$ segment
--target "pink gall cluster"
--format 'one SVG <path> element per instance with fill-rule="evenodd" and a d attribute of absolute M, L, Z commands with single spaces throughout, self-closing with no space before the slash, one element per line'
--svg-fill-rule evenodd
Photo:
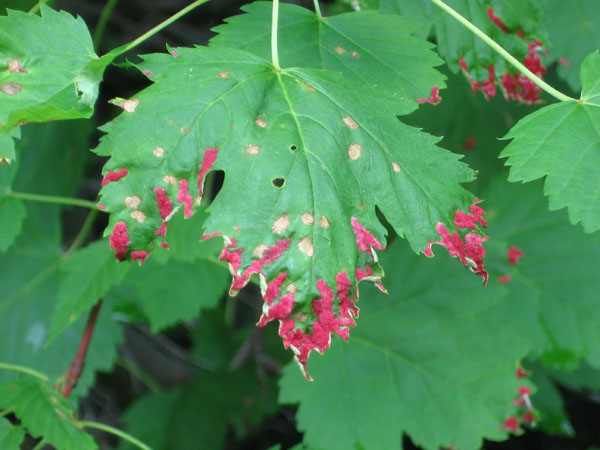
<path fill-rule="evenodd" d="M 418 98 L 417 101 L 419 103 L 429 103 L 435 105 L 440 103 L 442 99 L 442 98 L 439 94 L 439 88 L 438 86 L 434 86 L 431 90 L 431 96 L 428 98 Z"/>
<path fill-rule="evenodd" d="M 101 186 L 104 186 L 111 182 L 117 181 L 119 180 L 128 174 L 128 169 L 124 168 L 123 169 L 116 171 L 109 171 L 104 177 L 101 183 Z"/>
<path fill-rule="evenodd" d="M 130 244 L 128 234 L 128 229 L 126 223 L 121 221 L 116 223 L 114 227 L 112 232 L 109 237 L 109 244 L 111 249 L 115 251 L 115 256 L 119 261 L 123 261 L 127 253 L 127 249 Z"/>
<path fill-rule="evenodd" d="M 464 241 L 458 231 L 450 232 L 443 223 L 438 223 L 436 227 L 436 232 L 443 238 L 434 242 L 429 241 L 428 245 L 423 252 L 426 256 L 434 256 L 431 248 L 432 244 L 439 244 L 446 248 L 452 257 L 456 257 L 467 267 L 474 273 L 482 277 L 484 286 L 488 280 L 488 272 L 483 268 L 484 264 L 485 249 L 482 244 L 489 239 L 474 233 L 467 233 L 464 237 Z M 477 199 L 474 204 L 470 206 L 470 213 L 466 213 L 459 211 L 455 212 L 454 224 L 457 228 L 478 230 L 477 223 L 485 227 L 488 225 L 483 217 L 484 210 L 475 204 L 480 202 Z"/>
<path fill-rule="evenodd" d="M 524 255 L 523 251 L 515 246 L 511 246 L 507 251 L 507 257 L 511 265 L 516 265 L 519 259 L 525 256 Z M 505 284 L 513 280 L 509 274 L 505 274 L 498 278 L 498 282 L 501 284 Z"/>
<path fill-rule="evenodd" d="M 517 417 L 513 416 L 507 417 L 502 425 L 498 426 L 500 430 L 505 429 L 512 433 L 520 433 L 521 431 L 520 425 L 523 423 L 528 423 L 535 424 L 537 420 L 533 406 L 530 398 L 531 390 L 528 386 L 520 386 L 517 391 L 518 395 L 517 397 L 512 399 L 513 404 L 519 408 Z M 531 374 L 520 367 L 518 367 L 516 371 L 516 376 L 518 379 L 526 377 Z"/>

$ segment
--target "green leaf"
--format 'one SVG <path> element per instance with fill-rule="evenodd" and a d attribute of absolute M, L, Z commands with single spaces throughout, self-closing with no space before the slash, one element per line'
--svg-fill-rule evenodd
<path fill-rule="evenodd" d="M 478 449 L 483 438 L 498 440 L 506 436 L 498 427 L 513 410 L 511 399 L 515 395 L 519 381 L 514 376 L 515 363 L 527 353 L 528 343 L 507 325 L 514 313 L 506 304 L 506 293 L 500 285 L 483 287 L 467 273 L 457 274 L 448 258 L 443 256 L 429 260 L 412 255 L 395 241 L 380 259 L 394 275 L 388 282 L 389 297 L 373 296 L 373 290 L 361 293 L 361 311 L 359 323 L 349 344 L 343 345 L 337 339 L 326 358 L 312 359 L 308 368 L 315 376 L 315 383 L 307 383 L 288 365 L 280 385 L 280 403 L 301 403 L 295 418 L 309 448 L 337 449 L 358 448 L 372 449 L 401 448 L 402 433 L 406 431 L 415 444 L 428 450 L 451 445 L 461 449 Z"/>
<path fill-rule="evenodd" d="M 569 2 L 558 0 L 547 0 L 548 23 L 546 28 L 550 39 L 550 52 L 556 58 L 561 58 L 558 67 L 558 75 L 566 81 L 573 91 L 577 92 L 581 88 L 581 84 L 578 70 L 587 55 L 594 50 L 598 50 L 600 41 L 600 29 L 596 26 L 600 21 L 600 6 L 596 0 L 573 0 Z"/>
<path fill-rule="evenodd" d="M 123 114 L 104 128 L 110 133 L 102 138 L 97 154 L 112 156 L 107 165 L 101 202 L 111 214 L 107 233 L 118 258 L 143 259 L 161 237 L 176 207 L 189 217 L 199 203 L 206 169 L 225 171 L 224 185 L 212 204 L 204 227 L 208 236 L 223 235 L 226 245 L 220 259 L 229 262 L 234 276 L 232 295 L 245 285 L 252 273 L 260 273 L 264 289 L 270 284 L 263 324 L 279 315 L 281 320 L 293 311 L 300 329 L 306 331 L 315 314 L 311 301 L 348 280 L 348 288 L 339 288 L 342 295 L 357 282 L 357 268 L 374 281 L 381 276 L 373 249 L 384 249 L 385 229 L 376 216 L 376 205 L 400 236 L 405 236 L 415 251 L 422 251 L 437 236 L 436 227 L 441 222 L 453 229 L 454 211 L 466 210 L 474 197 L 459 185 L 474 178 L 471 170 L 454 155 L 435 146 L 436 139 L 398 121 L 392 105 L 363 95 L 357 85 L 343 80 L 340 76 L 313 69 L 289 69 L 280 72 L 258 57 L 235 50 L 199 48 L 174 50 L 177 58 L 167 55 L 149 55 L 139 69 L 151 73 L 156 83 L 135 96 L 136 112 Z M 285 292 L 286 298 L 269 316 L 268 307 Z M 339 319 L 350 325 L 352 318 Z M 326 348 L 324 339 L 318 348 Z"/>
<path fill-rule="evenodd" d="M 35 380 L 24 378 L 0 384 L 0 408 L 12 408 L 15 414 L 33 437 L 37 438 L 42 437 L 58 450 L 85 450 L 98 448 L 92 437 L 75 424 L 75 412 L 71 404 L 52 388 Z"/>
<path fill-rule="evenodd" d="M 489 216 L 495 218 L 489 222 L 489 232 L 495 243 L 488 246 L 487 264 L 490 270 L 490 284 L 498 284 L 500 275 L 509 275 L 512 280 L 503 286 L 509 291 L 507 304 L 514 312 L 509 324 L 531 341 L 532 349 L 531 356 L 538 358 L 547 366 L 555 370 L 573 370 L 579 365 L 580 359 L 585 358 L 593 367 L 600 368 L 600 349 L 596 343 L 600 341 L 600 330 L 597 325 L 600 320 L 600 304 L 597 293 L 600 289 L 596 262 L 600 257 L 600 234 L 587 235 L 578 227 L 571 226 L 564 211 L 549 212 L 541 195 L 541 183 L 518 185 L 503 182 L 499 177 L 485 195 Z M 513 266 L 509 261 L 506 251 L 513 246 L 518 248 L 526 255 Z"/>
<path fill-rule="evenodd" d="M 0 447 L 4 450 L 20 450 L 21 444 L 25 437 L 25 430 L 20 426 L 13 425 L 6 419 L 4 417 L 0 417 Z"/>
<path fill-rule="evenodd" d="M 107 293 L 111 286 L 119 284 L 128 272 L 129 265 L 117 264 L 105 240 L 99 240 L 77 251 L 59 268 L 63 274 L 58 293 L 58 302 L 54 310 L 50 332 L 50 341 L 56 339 L 70 325 L 77 320 L 82 313 L 88 311 Z"/>
<path fill-rule="evenodd" d="M 3 230 L 0 234 L 0 252 L 6 251 L 12 244 L 21 231 L 23 221 L 26 215 L 26 211 L 22 201 L 18 199 L 9 197 L 0 197 L 0 230 Z"/>
<path fill-rule="evenodd" d="M 583 86 L 581 102 L 563 102 L 545 107 L 525 117 L 514 126 L 504 138 L 513 140 L 499 156 L 508 158 L 506 164 L 511 166 L 509 181 L 519 181 L 526 182 L 545 177 L 545 194 L 549 196 L 549 208 L 553 210 L 568 207 L 569 217 L 573 224 L 581 222 L 586 232 L 590 233 L 600 229 L 600 196 L 597 186 L 597 181 L 600 176 L 600 110 L 598 100 L 600 93 L 600 53 L 594 52 L 588 56 L 582 65 L 582 82 Z"/>
<path fill-rule="evenodd" d="M 0 133 L 0 166 L 12 164 L 16 158 L 15 151 L 15 139 L 18 139 L 20 136 L 20 129 L 16 128 L 9 133 Z"/>
<path fill-rule="evenodd" d="M 2 66 L 0 73 L 0 94 L 2 98 L 0 109 L 0 130 L 5 133 L 22 123 L 88 117 L 92 114 L 104 68 L 111 62 L 111 58 L 99 58 L 94 52 L 92 41 L 87 27 L 81 18 L 75 18 L 66 12 L 56 12 L 42 3 L 41 8 L 41 16 L 10 10 L 7 16 L 0 16 L 0 59 Z"/>
<path fill-rule="evenodd" d="M 442 62 L 431 49 L 432 45 L 423 39 L 412 36 L 419 28 L 419 24 L 396 15 L 383 15 L 373 11 L 364 11 L 320 18 L 307 9 L 292 4 L 282 4 L 280 8 L 278 44 L 282 67 L 310 67 L 342 72 L 345 78 L 363 84 L 363 89 L 372 88 L 373 94 L 398 102 L 396 114 L 407 114 L 417 107 L 416 98 L 430 98 L 432 86 L 445 87 L 444 78 L 434 67 Z M 266 59 L 270 57 L 270 29 L 271 2 L 256 2 L 241 8 L 247 13 L 226 19 L 227 24 L 213 28 L 219 34 L 211 40 L 211 47 L 235 48 L 251 52 Z"/>
<path fill-rule="evenodd" d="M 112 297 L 129 304 L 133 303 L 147 318 L 153 332 L 157 332 L 182 320 L 190 320 L 195 318 L 201 310 L 214 307 L 226 292 L 228 277 L 228 273 L 224 268 L 212 262 L 200 260 L 194 263 L 186 263 L 178 261 L 172 261 L 163 266 L 151 260 L 141 267 L 134 267 L 130 270 L 126 282 L 112 293 Z"/>

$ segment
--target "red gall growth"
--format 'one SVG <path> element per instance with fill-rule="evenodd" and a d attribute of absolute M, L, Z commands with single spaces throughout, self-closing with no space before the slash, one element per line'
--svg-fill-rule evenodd
<path fill-rule="evenodd" d="M 506 284 L 512 281 L 512 279 L 510 275 L 509 274 L 505 274 L 498 278 L 498 282 L 501 284 Z"/>
<path fill-rule="evenodd" d="M 531 372 L 525 370 L 521 367 L 517 367 L 516 372 L 516 376 L 518 379 L 523 378 L 530 376 Z"/>
<path fill-rule="evenodd" d="M 144 263 L 146 258 L 150 255 L 149 254 L 148 252 L 141 250 L 137 250 L 139 251 L 132 251 L 131 253 L 131 257 L 132 261 L 134 261 L 138 260 L 142 263 Z"/>
<path fill-rule="evenodd" d="M 536 421 L 534 415 L 530 412 L 529 411 L 522 415 L 521 416 L 521 421 L 531 423 L 535 423 Z"/>
<path fill-rule="evenodd" d="M 122 178 L 128 174 L 128 169 L 124 168 L 123 169 L 116 171 L 109 171 L 104 177 L 101 183 L 101 186 L 104 186 L 111 182 L 120 180 Z"/>
<path fill-rule="evenodd" d="M 188 179 L 183 179 L 179 181 L 179 188 L 177 197 L 177 201 L 184 205 L 184 217 L 189 218 L 193 215 L 192 208 L 192 202 L 193 200 L 191 196 L 188 192 Z"/>
<path fill-rule="evenodd" d="M 467 138 L 467 139 L 463 144 L 463 149 L 467 151 L 469 151 L 473 149 L 476 145 L 477 143 L 475 138 L 471 136 L 472 137 Z"/>
<path fill-rule="evenodd" d="M 112 232 L 109 237 L 109 244 L 111 249 L 115 251 L 115 257 L 120 261 L 124 261 L 127 252 L 127 248 L 129 245 L 128 231 L 126 223 L 121 221 L 116 223 L 114 227 Z"/>
<path fill-rule="evenodd" d="M 495 15 L 493 8 L 489 7 L 487 10 L 488 15 L 491 21 L 495 23 L 505 34 L 508 32 L 506 25 L 502 22 L 500 18 Z"/>
<path fill-rule="evenodd" d="M 518 388 L 518 393 L 522 395 L 530 395 L 531 393 L 530 387 L 522 386 Z"/>
<path fill-rule="evenodd" d="M 500 425 L 499 429 L 507 429 L 511 432 L 516 433 L 520 430 L 519 428 L 519 424 L 518 419 L 512 416 L 508 416 L 505 421 L 503 425 Z"/>
<path fill-rule="evenodd" d="M 370 252 L 370 248 L 372 247 L 377 250 L 385 250 L 385 247 L 360 223 L 356 217 L 351 217 L 351 225 L 355 235 L 356 242 L 358 249 L 362 252 Z"/>
<path fill-rule="evenodd" d="M 441 102 L 442 98 L 439 94 L 439 88 L 438 86 L 434 86 L 431 90 L 431 96 L 428 98 L 418 98 L 417 101 L 419 103 L 430 103 L 434 105 L 438 104 Z"/>
<path fill-rule="evenodd" d="M 219 150 L 218 148 L 207 148 L 204 153 L 201 168 L 199 172 L 198 185 L 199 195 L 202 196 L 203 194 L 203 190 L 204 178 L 206 174 L 213 166 L 217 158 Z"/>
<path fill-rule="evenodd" d="M 516 265 L 519 260 L 525 256 L 522 250 L 515 246 L 511 246 L 507 251 L 507 256 L 510 264 L 512 265 Z"/>
<path fill-rule="evenodd" d="M 160 187 L 155 187 L 154 190 L 156 196 L 156 200 L 157 204 L 161 218 L 164 220 L 172 213 L 173 207 L 173 203 L 168 197 L 164 188 Z"/>
<path fill-rule="evenodd" d="M 560 57 L 559 62 L 559 64 L 563 66 L 568 68 L 571 67 L 571 62 L 565 57 Z"/>

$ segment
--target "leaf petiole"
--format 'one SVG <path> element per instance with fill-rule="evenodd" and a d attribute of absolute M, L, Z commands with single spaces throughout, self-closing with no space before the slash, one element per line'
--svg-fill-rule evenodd
<path fill-rule="evenodd" d="M 57 204 L 83 207 L 95 210 L 99 210 L 96 203 L 91 201 L 82 199 L 67 197 L 43 195 L 39 194 L 28 193 L 9 191 L 5 195 L 23 200 Z"/>
<path fill-rule="evenodd" d="M 281 68 L 279 63 L 278 50 L 278 27 L 279 5 L 279 0 L 273 0 L 272 15 L 271 40 L 271 45 L 272 61 L 273 65 L 278 72 Z"/>
<path fill-rule="evenodd" d="M 487 44 L 530 80 L 540 88 L 555 98 L 560 101 L 577 101 L 577 99 L 568 96 L 552 87 L 538 77 L 501 46 L 480 29 L 459 13 L 448 5 L 442 0 L 430 0 L 459 22 Z"/>
<path fill-rule="evenodd" d="M 0 363 L 0 369 L 13 371 L 23 373 L 31 376 L 43 382 L 48 381 L 48 376 L 31 368 L 14 364 L 6 363 Z"/>
<path fill-rule="evenodd" d="M 313 0 L 314 4 L 314 7 L 316 15 L 320 18 L 322 18 L 322 14 L 320 9 L 319 0 Z"/>
<path fill-rule="evenodd" d="M 28 12 L 30 14 L 38 12 L 40 10 L 41 4 L 46 3 L 50 0 L 41 0 L 33 6 Z"/>
<path fill-rule="evenodd" d="M 130 443 L 140 449 L 145 450 L 153 450 L 153 449 L 134 437 L 116 428 L 101 423 L 89 421 L 80 421 L 76 423 L 85 428 L 90 428 L 100 430 L 116 436 Z"/>
<path fill-rule="evenodd" d="M 108 0 L 104 8 L 103 9 L 95 29 L 93 43 L 95 48 L 98 52 L 106 26 L 118 1 L 119 0 Z"/>

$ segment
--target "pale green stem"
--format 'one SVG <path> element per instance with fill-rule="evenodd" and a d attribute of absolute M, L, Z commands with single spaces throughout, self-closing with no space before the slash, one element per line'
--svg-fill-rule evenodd
<path fill-rule="evenodd" d="M 315 13 L 316 13 L 319 18 L 322 18 L 322 14 L 320 9 L 319 0 L 313 0 L 314 4 Z"/>
<path fill-rule="evenodd" d="M 279 4 L 279 0 L 273 0 L 272 15 L 271 43 L 272 63 L 276 70 L 280 70 L 281 68 L 279 63 L 278 48 L 278 26 Z"/>
<path fill-rule="evenodd" d="M 577 101 L 577 99 L 568 96 L 552 87 L 538 77 L 514 57 L 501 46 L 487 35 L 481 30 L 467 19 L 449 6 L 441 0 L 430 0 L 435 4 L 445 11 L 473 33 L 481 39 L 535 84 L 543 90 L 560 101 Z"/>
<path fill-rule="evenodd" d="M 10 191 L 5 194 L 7 196 L 29 201 L 33 201 L 47 203 L 66 205 L 83 207 L 95 210 L 99 210 L 96 203 L 91 201 L 76 198 L 56 196 L 52 196 L 37 194 L 18 192 Z"/>
<path fill-rule="evenodd" d="M 78 249 L 82 246 L 90 231 L 98 214 L 99 210 L 95 209 L 89 212 L 81 228 L 70 247 L 68 249 L 63 256 L 63 259 L 67 259 Z"/>
<path fill-rule="evenodd" d="M 203 4 L 208 2 L 210 0 L 197 0 L 192 3 L 164 21 L 154 27 L 136 39 L 129 43 L 118 49 L 118 54 L 116 55 L 124 53 L 129 50 L 135 47 L 141 43 L 148 39 L 183 16 L 197 7 Z"/>
<path fill-rule="evenodd" d="M 153 449 L 134 437 L 116 428 L 101 423 L 88 421 L 78 421 L 77 424 L 86 428 L 97 429 L 114 435 L 122 439 L 127 441 L 133 445 L 143 450 L 153 450 Z"/>
<path fill-rule="evenodd" d="M 42 439 L 31 449 L 34 450 L 41 450 L 47 443 L 48 442 L 44 439 Z"/>
<path fill-rule="evenodd" d="M 41 0 L 33 6 L 29 11 L 29 13 L 35 13 L 39 11 L 42 3 L 46 3 L 50 0 Z"/>
<path fill-rule="evenodd" d="M 105 6 L 102 11 L 94 32 L 94 38 L 93 42 L 94 44 L 94 48 L 98 51 L 106 26 L 118 1 L 119 0 L 108 0 Z"/>
<path fill-rule="evenodd" d="M 23 373 L 31 376 L 38 379 L 43 382 L 47 381 L 48 377 L 44 374 L 28 367 L 13 364 L 5 363 L 0 363 L 0 369 L 13 371 Z"/>
<path fill-rule="evenodd" d="M 151 376 L 134 363 L 123 358 L 119 357 L 116 364 L 122 367 L 129 372 L 139 380 L 153 393 L 158 393 L 162 392 L 162 388 L 158 382 L 154 380 Z"/>

